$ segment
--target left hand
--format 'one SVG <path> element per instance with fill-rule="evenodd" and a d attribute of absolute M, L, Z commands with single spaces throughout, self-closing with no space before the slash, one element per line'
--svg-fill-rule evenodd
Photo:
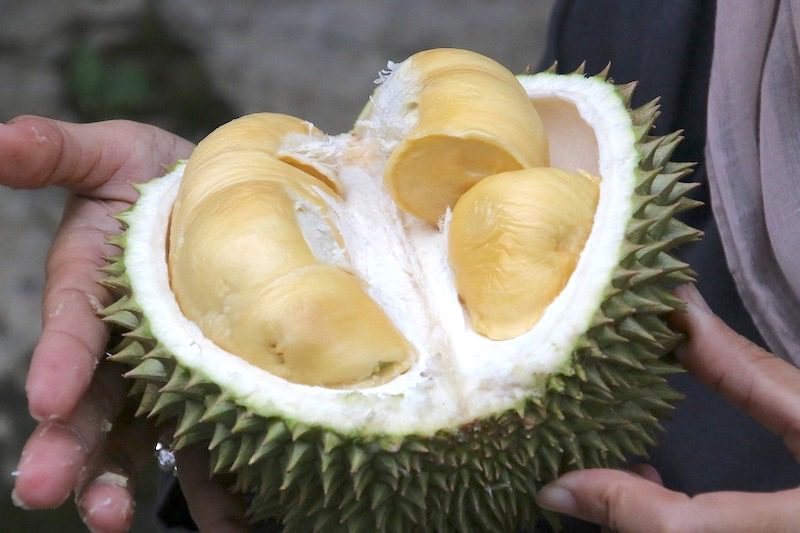
<path fill-rule="evenodd" d="M 125 408 L 126 385 L 122 377 L 122 368 L 102 358 L 109 333 L 96 313 L 113 298 L 99 283 L 106 257 L 119 251 L 105 242 L 106 236 L 118 232 L 118 223 L 111 217 L 135 201 L 137 195 L 131 184 L 162 174 L 165 167 L 191 154 L 192 144 L 158 128 L 123 120 L 89 124 L 73 124 L 36 117 L 21 117 L 0 127 L 0 186 L 29 189 L 58 186 L 72 191 L 59 230 L 48 257 L 46 290 L 43 305 L 43 330 L 33 355 L 26 387 L 30 413 L 39 423 L 22 452 L 15 479 L 14 503 L 23 508 L 38 509 L 58 507 L 73 493 L 78 511 L 91 531 L 124 531 L 131 526 L 135 504 L 134 491 L 136 473 L 151 459 L 157 431 L 149 420 L 133 419 L 130 408 Z M 223 486 L 209 479 L 207 452 L 189 448 L 178 453 L 179 476 L 190 509 L 200 530 L 223 531 L 245 531 L 242 499 L 227 492 Z"/>
<path fill-rule="evenodd" d="M 600 524 L 622 532 L 691 531 L 747 532 L 752 531 L 787 532 L 800 530 L 800 487 L 773 493 L 715 492 L 692 496 L 662 488 L 659 476 L 652 468 L 643 465 L 637 468 L 638 475 L 615 470 L 595 469 L 571 472 L 544 487 L 537 496 L 537 503 L 544 508 Z M 741 337 L 713 314 L 694 287 L 681 287 L 677 293 L 688 302 L 686 311 L 672 316 L 673 325 L 687 333 L 688 341 L 678 354 L 687 370 L 783 439 L 788 449 L 800 460 L 800 370 Z"/>

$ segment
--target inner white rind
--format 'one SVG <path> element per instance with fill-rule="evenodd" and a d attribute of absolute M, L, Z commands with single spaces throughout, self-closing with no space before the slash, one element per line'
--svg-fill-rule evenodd
<path fill-rule="evenodd" d="M 440 232 L 399 212 L 384 189 L 380 166 L 393 142 L 392 136 L 372 137 L 363 123 L 356 127 L 355 135 L 338 137 L 336 143 L 343 147 L 336 177 L 345 191 L 343 204 L 333 205 L 352 269 L 364 280 L 368 290 L 418 351 L 414 368 L 385 385 L 355 391 L 293 384 L 254 367 L 207 340 L 197 326 L 183 317 L 170 289 L 165 254 L 169 216 L 183 170 L 183 164 L 162 179 L 147 185 L 130 218 L 126 266 L 137 300 L 143 305 L 153 334 L 178 360 L 214 381 L 254 413 L 300 420 L 348 433 L 399 435 L 412 433 L 429 434 L 512 408 L 525 398 L 543 394 L 547 376 L 569 370 L 569 358 L 578 339 L 586 332 L 617 264 L 631 207 L 638 157 L 631 122 L 626 109 L 611 85 L 587 77 L 540 74 L 519 78 L 532 99 L 557 96 L 573 104 L 582 119 L 594 131 L 599 155 L 597 169 L 602 178 L 599 203 L 593 228 L 573 276 L 536 325 L 524 335 L 505 341 L 493 341 L 472 332 L 458 300 L 446 254 L 447 220 Z M 386 84 L 372 102 L 373 109 L 400 108 L 409 95 Z M 553 153 L 553 166 L 559 166 L 559 154 Z"/>

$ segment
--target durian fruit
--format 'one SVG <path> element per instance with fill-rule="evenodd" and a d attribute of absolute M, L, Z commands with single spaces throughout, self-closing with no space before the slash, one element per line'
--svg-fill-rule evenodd
<path fill-rule="evenodd" d="M 382 72 L 375 92 L 350 133 L 329 137 L 303 120 L 276 114 L 249 115 L 221 127 L 200 143 L 190 161 L 177 163 L 167 175 L 141 186 L 139 202 L 119 216 L 125 231 L 112 239 L 124 252 L 109 263 L 107 284 L 121 295 L 103 314 L 122 334 L 111 359 L 128 364 L 140 414 L 175 423 L 174 447 L 201 442 L 210 449 L 212 473 L 234 473 L 235 489 L 248 494 L 250 519 L 276 518 L 289 531 L 507 531 L 534 524 L 542 515 L 533 502 L 537 489 L 566 470 L 617 464 L 630 454 L 644 455 L 679 396 L 663 377 L 679 370 L 667 355 L 679 340 L 662 317 L 682 305 L 669 288 L 692 279 L 692 270 L 667 252 L 700 234 L 673 217 L 696 203 L 686 197 L 691 164 L 669 162 L 680 135 L 650 136 L 658 103 L 629 108 L 633 84 L 615 86 L 606 76 L 547 72 L 516 77 L 492 60 L 468 51 L 444 49 L 422 52 Z"/>

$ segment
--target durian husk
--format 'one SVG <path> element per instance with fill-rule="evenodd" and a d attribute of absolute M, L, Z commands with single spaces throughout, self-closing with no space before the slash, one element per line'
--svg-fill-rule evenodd
<path fill-rule="evenodd" d="M 527 400 L 495 416 L 441 431 L 431 437 L 409 435 L 403 438 L 348 435 L 300 421 L 252 414 L 204 376 L 179 364 L 151 333 L 147 319 L 130 290 L 124 254 L 108 259 L 106 285 L 120 297 L 102 313 L 105 321 L 116 328 L 120 342 L 110 349 L 110 359 L 133 367 L 124 375 L 132 381 L 130 395 L 139 402 L 137 414 L 175 425 L 172 447 L 179 449 L 199 441 L 210 448 L 212 474 L 234 474 L 234 490 L 251 494 L 248 516 L 254 523 L 270 517 L 282 522 L 286 531 L 510 531 L 544 518 L 557 525 L 557 517 L 536 507 L 534 497 L 542 486 L 568 470 L 619 465 L 630 455 L 644 456 L 662 429 L 659 420 L 670 414 L 681 395 L 668 385 L 665 376 L 682 370 L 668 355 L 682 338 L 668 327 L 663 317 L 684 304 L 670 292 L 675 285 L 694 281 L 690 267 L 668 254 L 675 246 L 698 239 L 700 232 L 675 219 L 673 215 L 700 204 L 684 195 L 696 185 L 681 180 L 691 173 L 692 164 L 669 162 L 681 134 L 649 135 L 658 112 L 657 99 L 633 110 L 629 106 L 635 83 L 615 86 L 617 95 L 630 113 L 639 155 L 633 217 L 629 222 L 619 263 L 589 330 L 578 342 L 565 373 L 550 376 L 545 396 Z M 124 232 L 109 241 L 124 250 L 127 236 Z M 130 210 L 117 216 L 125 230 Z M 607 81 L 607 69 L 593 78 Z M 583 67 L 568 75 L 584 77 Z M 555 65 L 545 75 L 554 75 Z"/>

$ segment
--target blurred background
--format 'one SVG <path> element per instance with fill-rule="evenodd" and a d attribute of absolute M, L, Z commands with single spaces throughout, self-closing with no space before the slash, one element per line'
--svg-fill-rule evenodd
<path fill-rule="evenodd" d="M 418 50 L 437 47 L 466 47 L 494 58 L 516 73 L 540 62 L 552 0 L 295 0 L 291 2 L 239 0 L 0 0 L 0 122 L 21 114 L 37 114 L 77 122 L 122 118 L 152 123 L 196 141 L 218 125 L 240 115 L 258 111 L 277 111 L 308 119 L 330 134 L 347 131 L 374 87 L 373 80 L 388 60 L 400 61 Z M 71 501 L 54 511 L 24 512 L 11 505 L 12 474 L 20 451 L 33 426 L 24 400 L 24 381 L 29 357 L 40 330 L 40 302 L 46 253 L 60 219 L 65 193 L 59 190 L 17 191 L 0 187 L 0 525 L 2 532 L 57 531 L 64 533 L 84 530 Z M 153 531 L 152 511 L 156 473 L 154 468 L 139 481 L 140 494 L 134 531 Z"/>

